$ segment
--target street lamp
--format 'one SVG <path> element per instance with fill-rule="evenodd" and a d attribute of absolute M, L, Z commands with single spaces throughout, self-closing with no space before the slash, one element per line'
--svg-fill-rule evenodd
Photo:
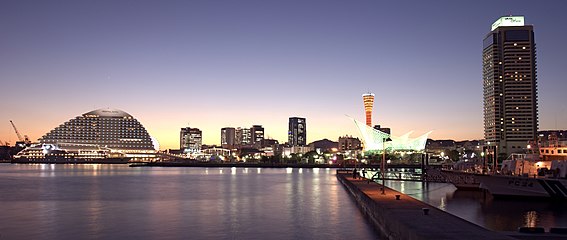
<path fill-rule="evenodd" d="M 482 167 L 482 174 L 485 174 L 486 172 L 486 165 L 485 150 L 483 146 L 483 151 L 481 153 L 482 158 L 483 162 Z"/>
<path fill-rule="evenodd" d="M 388 142 L 392 141 L 391 138 L 387 137 L 389 138 L 383 138 L 383 143 L 382 141 L 383 147 L 383 155 L 381 165 L 382 181 L 382 185 L 381 194 L 385 194 L 385 164 L 386 152 L 386 148 L 385 143 Z"/>

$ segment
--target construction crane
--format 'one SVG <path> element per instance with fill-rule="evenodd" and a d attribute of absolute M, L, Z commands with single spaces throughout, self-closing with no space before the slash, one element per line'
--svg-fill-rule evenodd
<path fill-rule="evenodd" d="M 27 145 L 27 144 L 31 143 L 31 142 L 26 134 L 25 136 L 24 134 L 24 137 L 20 136 L 22 135 L 20 134 L 12 120 L 10 120 L 10 122 L 20 142 L 22 142 Z"/>

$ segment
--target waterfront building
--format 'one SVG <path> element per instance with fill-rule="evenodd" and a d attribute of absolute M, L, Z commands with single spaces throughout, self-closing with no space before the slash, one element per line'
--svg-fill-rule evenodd
<path fill-rule="evenodd" d="M 279 144 L 279 141 L 274 139 L 269 139 L 270 138 L 266 139 L 262 139 L 261 142 L 261 147 L 263 148 L 267 147 L 271 147 L 278 148 Z"/>
<path fill-rule="evenodd" d="M 274 139 L 262 139 L 261 142 L 261 146 L 260 150 L 264 152 L 265 154 L 265 156 L 273 156 L 278 155 L 281 153 L 280 146 L 278 141 Z"/>
<path fill-rule="evenodd" d="M 328 139 L 321 139 L 323 140 L 318 140 L 313 142 L 308 145 L 310 147 L 319 153 L 324 152 L 336 151 L 338 148 L 338 142 L 332 141 Z"/>
<path fill-rule="evenodd" d="M 287 146 L 283 148 L 282 152 L 282 156 L 285 157 L 291 157 L 293 153 L 294 154 L 301 154 L 301 155 L 314 150 L 312 146 Z"/>
<path fill-rule="evenodd" d="M 444 150 L 450 151 L 455 150 L 457 149 L 456 144 L 457 143 L 453 140 L 448 140 L 450 139 L 444 140 L 437 140 L 427 139 L 426 146 L 427 150 L 432 151 L 446 151 Z"/>
<path fill-rule="evenodd" d="M 231 149 L 232 149 L 235 147 L 236 139 L 236 129 L 232 127 L 226 127 L 221 129 L 221 144 L 222 148 Z"/>
<path fill-rule="evenodd" d="M 203 145 L 202 151 L 200 157 L 199 155 L 199 160 L 204 161 L 208 161 L 212 159 L 221 160 L 225 161 L 230 160 L 230 158 L 233 154 L 232 149 L 229 149 L 221 147 L 214 145 Z"/>
<path fill-rule="evenodd" d="M 124 160 L 149 161 L 155 159 L 157 150 L 157 142 L 153 140 L 140 122 L 128 113 L 117 109 L 98 109 L 81 115 L 70 120 L 62 124 L 41 137 L 38 144 L 34 144 L 17 154 L 14 158 L 18 161 L 43 162 L 47 161 L 54 162 L 103 162 L 107 159 L 116 159 L 120 158 Z"/>
<path fill-rule="evenodd" d="M 541 142 L 546 142 L 550 140 L 550 139 L 554 139 L 560 141 L 567 141 L 567 130 L 541 130 L 543 131 L 538 131 L 538 141 Z"/>
<path fill-rule="evenodd" d="M 243 146 L 247 146 L 251 144 L 251 129 L 249 128 L 242 128 L 238 127 L 235 131 L 235 144 L 240 147 Z"/>
<path fill-rule="evenodd" d="M 530 146 L 530 150 L 532 150 L 535 152 L 539 151 L 540 156 L 542 160 L 546 161 L 557 160 L 567 160 L 567 130 L 546 130 L 544 131 L 538 131 L 538 140 L 535 146 Z"/>
<path fill-rule="evenodd" d="M 390 151 L 397 151 L 420 152 L 424 151 L 428 135 L 432 132 L 431 131 L 424 134 L 419 137 L 415 138 L 410 138 L 409 135 L 413 132 L 409 132 L 401 136 L 394 136 L 390 134 L 380 131 L 374 128 L 364 124 L 354 119 L 352 119 L 360 132 L 364 143 L 364 152 L 374 152 L 376 151 L 381 152 L 385 150 Z"/>
<path fill-rule="evenodd" d="M 366 125 L 370 127 L 372 126 L 372 114 L 374 102 L 374 96 L 376 96 L 372 93 L 367 93 L 362 95 L 363 99 L 364 106 L 366 119 Z"/>
<path fill-rule="evenodd" d="M 533 26 L 525 25 L 523 16 L 503 16 L 493 23 L 491 31 L 485 37 L 483 41 L 483 86 L 484 138 L 489 150 L 494 154 L 507 156 L 512 153 L 525 151 L 529 141 L 535 141 L 538 128 L 536 57 L 536 46 L 534 37 Z"/>
<path fill-rule="evenodd" d="M 250 130 L 251 138 L 251 145 L 253 145 L 257 148 L 261 148 L 261 144 L 263 139 L 264 139 L 264 128 L 261 126 L 263 125 L 253 125 Z"/>
<path fill-rule="evenodd" d="M 288 139 L 288 144 L 291 146 L 306 146 L 306 119 L 301 117 L 291 117 L 289 118 Z"/>
<path fill-rule="evenodd" d="M 362 149 L 362 144 L 360 140 L 360 139 L 350 136 L 345 136 L 343 137 L 339 137 L 338 142 L 338 150 L 342 152 L 342 151 L 351 150 L 358 150 Z"/>
<path fill-rule="evenodd" d="M 182 149 L 187 153 L 195 153 L 199 152 L 202 148 L 202 132 L 200 129 L 196 128 L 184 127 L 186 128 L 181 128 L 180 133 L 180 149 Z"/>

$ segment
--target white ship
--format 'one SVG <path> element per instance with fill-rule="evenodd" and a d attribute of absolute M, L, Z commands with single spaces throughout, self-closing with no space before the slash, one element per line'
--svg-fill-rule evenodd
<path fill-rule="evenodd" d="M 496 197 L 509 197 L 513 198 L 518 197 L 567 199 L 567 144 L 555 144 L 544 146 L 539 148 L 539 159 L 510 159 L 503 162 L 502 169 L 499 175 L 478 175 L 476 176 L 480 182 L 480 187 L 486 190 Z"/>

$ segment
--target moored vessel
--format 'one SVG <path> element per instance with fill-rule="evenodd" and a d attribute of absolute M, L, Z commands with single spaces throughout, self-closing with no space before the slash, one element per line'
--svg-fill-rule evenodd
<path fill-rule="evenodd" d="M 13 157 L 11 163 L 127 163 L 131 158 L 122 153 L 115 151 L 111 149 L 87 144 L 33 144 L 20 152 Z"/>
<path fill-rule="evenodd" d="M 554 144 L 550 145 L 539 147 L 539 158 L 535 159 L 520 158 L 516 159 L 510 159 L 503 162 L 500 174 L 488 175 L 481 175 L 475 176 L 479 179 L 481 188 L 486 190 L 496 197 L 517 197 L 540 198 L 567 199 L 567 149 L 560 144 Z"/>

